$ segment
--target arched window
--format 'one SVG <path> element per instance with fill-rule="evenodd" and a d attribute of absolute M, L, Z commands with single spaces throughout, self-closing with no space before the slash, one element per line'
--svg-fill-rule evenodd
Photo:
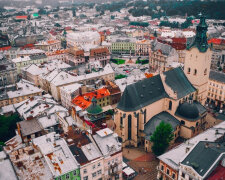
<path fill-rule="evenodd" d="M 172 110 L 172 101 L 169 101 L 169 106 L 168 110 Z"/>
<path fill-rule="evenodd" d="M 139 130 L 139 113 L 137 113 L 137 137 L 139 136 L 139 132 L 138 134 Z"/>
<path fill-rule="evenodd" d="M 187 73 L 190 74 L 191 70 L 189 67 Z"/>
<path fill-rule="evenodd" d="M 132 138 L 132 116 L 130 115 L 128 115 L 128 140 L 131 140 Z"/>
<path fill-rule="evenodd" d="M 122 128 L 123 124 L 123 117 L 121 115 L 120 120 L 120 125 Z"/>
<path fill-rule="evenodd" d="M 207 75 L 207 69 L 204 70 L 204 75 Z"/>
<path fill-rule="evenodd" d="M 197 69 L 194 70 L 194 75 L 197 75 Z"/>
<path fill-rule="evenodd" d="M 146 108 L 144 111 L 144 125 L 146 122 Z"/>

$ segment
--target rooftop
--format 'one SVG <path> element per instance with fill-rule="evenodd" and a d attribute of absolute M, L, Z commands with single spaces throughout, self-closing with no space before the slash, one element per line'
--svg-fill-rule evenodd
<path fill-rule="evenodd" d="M 13 164 L 16 171 L 17 175 L 19 178 L 20 179 L 28 180 L 29 179 L 38 179 L 42 180 L 51 179 L 52 177 L 52 175 L 45 160 L 44 159 L 41 153 L 32 146 L 27 146 L 27 147 L 16 150 L 10 153 L 10 158 Z"/>
<path fill-rule="evenodd" d="M 67 145 L 67 144 L 64 139 L 61 138 L 53 132 L 46 135 L 33 139 L 33 143 L 40 148 L 41 153 L 43 154 L 49 168 L 53 175 L 53 177 L 57 177 L 69 172 L 70 172 L 79 168 L 79 165 Z"/>
<path fill-rule="evenodd" d="M 121 144 L 116 137 L 118 135 L 114 136 L 114 133 L 108 128 L 107 128 L 97 131 L 95 135 L 93 135 L 93 137 L 95 140 L 101 151 L 104 156 L 108 156 L 121 151 L 122 144 L 121 146 Z"/>
<path fill-rule="evenodd" d="M 79 89 L 82 85 L 82 84 L 75 83 L 73 84 L 68 85 L 61 87 L 60 86 L 60 90 L 65 92 L 69 94 L 70 94 Z"/>
<path fill-rule="evenodd" d="M 219 144 L 221 143 L 215 142 L 200 141 L 189 151 L 187 156 L 185 158 L 181 163 L 182 164 L 193 167 L 194 169 L 200 176 L 205 177 L 208 175 L 209 175 L 209 170 L 215 166 L 214 163 L 219 161 L 218 158 L 221 160 L 223 160 L 223 156 L 221 157 L 219 157 L 223 154 L 225 159 L 225 143 Z"/>
<path fill-rule="evenodd" d="M 44 90 L 40 89 L 32 84 L 28 82 L 25 80 L 21 79 L 17 84 L 16 82 L 17 90 L 15 91 L 8 91 L 7 94 L 9 98 L 14 98 L 18 97 L 25 96 L 33 94 L 40 93 Z"/>
<path fill-rule="evenodd" d="M 209 79 L 212 80 L 220 82 L 225 84 L 225 73 L 220 72 L 211 70 L 209 75 Z"/>
<path fill-rule="evenodd" d="M 194 137 L 186 141 L 186 143 L 182 143 L 182 144 L 163 154 L 160 156 L 158 156 L 159 159 L 167 164 L 172 168 L 176 170 L 180 169 L 179 168 L 179 163 L 186 154 L 186 149 L 189 148 L 189 149 L 194 146 L 194 145 L 200 141 L 209 141 L 213 142 L 220 138 L 224 135 L 225 131 L 225 122 L 223 122 L 213 127 Z"/>
<path fill-rule="evenodd" d="M 179 99 L 195 91 L 195 89 L 191 83 L 189 82 L 182 69 L 179 67 L 163 73 L 164 76 L 157 75 L 137 82 L 133 84 L 126 86 L 126 88 L 124 91 L 120 101 L 118 104 L 118 109 L 120 109 L 124 111 L 133 111 L 137 110 L 163 98 L 169 97 L 164 88 L 164 84 L 170 87 L 176 94 L 177 98 Z M 161 78 L 165 76 L 165 80 Z"/>
<path fill-rule="evenodd" d="M 110 94 L 109 90 L 106 88 L 102 88 L 97 90 L 96 91 L 83 94 L 76 97 L 72 100 L 72 103 L 82 108 L 82 109 L 86 109 L 87 108 L 91 105 L 91 101 L 94 96 L 97 100 L 98 99 L 109 96 Z"/>
<path fill-rule="evenodd" d="M 1 165 L 0 172 L 0 178 L 2 179 L 13 180 L 17 180 L 17 177 L 15 173 L 12 165 L 10 161 L 7 157 L 4 151 L 1 151 L 0 154 L 0 167 Z"/>

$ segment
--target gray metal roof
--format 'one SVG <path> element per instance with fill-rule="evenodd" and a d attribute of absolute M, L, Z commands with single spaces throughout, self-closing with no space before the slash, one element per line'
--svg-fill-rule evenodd
<path fill-rule="evenodd" d="M 179 99 L 186 96 L 187 95 L 196 91 L 195 87 L 189 81 L 181 68 L 182 67 L 177 67 L 179 68 L 174 68 L 173 70 L 167 71 L 164 73 L 166 76 L 166 81 L 165 79 L 166 84 L 170 86 L 174 92 L 175 91 L 177 94 L 177 98 Z"/>
<path fill-rule="evenodd" d="M 165 97 L 169 97 L 168 96 L 165 91 L 160 77 L 159 75 L 158 75 L 151 78 L 145 79 L 141 81 L 138 81 L 138 82 L 127 86 L 123 94 L 119 103 L 118 104 L 117 108 L 122 110 L 125 111 L 135 111 L 155 102 Z"/>
<path fill-rule="evenodd" d="M 39 132 L 43 129 L 37 120 L 38 119 L 33 119 L 31 120 L 26 120 L 19 122 L 19 123 L 21 130 L 23 136 L 25 136 L 33 134 L 37 132 Z"/>
<path fill-rule="evenodd" d="M 152 135 L 156 129 L 156 128 L 163 120 L 165 123 L 169 123 L 172 126 L 173 130 L 176 130 L 176 128 L 180 123 L 180 121 L 178 120 L 173 116 L 167 112 L 165 111 L 162 112 L 154 116 L 145 124 L 144 129 L 144 133 L 147 135 Z"/>
<path fill-rule="evenodd" d="M 218 147 L 216 146 L 220 143 L 212 142 L 200 141 L 191 151 L 187 156 L 181 163 L 185 165 L 190 166 L 201 176 L 206 176 L 210 174 L 206 172 L 213 166 L 216 166 L 213 164 L 217 161 L 218 163 L 222 158 L 222 157 L 218 160 L 217 158 L 223 153 L 225 152 L 225 143 L 221 144 L 220 147 Z M 207 147 L 206 145 L 207 142 Z"/>
<path fill-rule="evenodd" d="M 172 50 L 173 49 L 170 45 L 161 43 L 157 41 L 154 41 L 152 44 L 152 50 L 155 51 L 160 50 L 163 52 L 161 53 L 168 56 Z"/>
<path fill-rule="evenodd" d="M 224 83 L 225 83 L 225 73 L 214 71 L 211 70 L 209 75 L 209 79 Z"/>
<path fill-rule="evenodd" d="M 156 75 L 156 76 L 151 77 L 127 86 L 125 90 L 117 107 L 119 109 L 127 112 L 131 111 L 135 111 L 149 105 L 150 104 L 159 100 L 166 97 L 169 97 L 165 91 L 160 75 Z M 164 73 L 166 77 L 165 81 L 168 86 L 170 86 L 173 91 L 176 91 L 178 99 L 179 99 L 191 93 L 196 91 L 196 90 L 189 81 L 185 75 L 182 69 L 180 67 L 171 70 Z"/>
<path fill-rule="evenodd" d="M 47 58 L 46 54 L 41 54 L 37 55 L 31 55 L 30 58 L 31 60 L 35 60 L 40 59 Z"/>

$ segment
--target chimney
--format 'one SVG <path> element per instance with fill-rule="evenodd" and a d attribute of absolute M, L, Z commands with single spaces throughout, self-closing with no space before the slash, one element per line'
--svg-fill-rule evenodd
<path fill-rule="evenodd" d="M 191 149 L 188 147 L 186 147 L 186 152 L 184 153 L 189 153 L 187 152 Z"/>
<path fill-rule="evenodd" d="M 82 96 L 82 89 L 83 88 L 79 87 L 79 95 Z"/>
<path fill-rule="evenodd" d="M 80 147 L 82 146 L 80 140 L 77 145 L 78 148 L 82 148 Z"/>

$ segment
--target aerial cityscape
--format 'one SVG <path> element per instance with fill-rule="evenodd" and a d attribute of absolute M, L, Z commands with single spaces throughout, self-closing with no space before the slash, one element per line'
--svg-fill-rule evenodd
<path fill-rule="evenodd" d="M 0 180 L 225 180 L 225 11 L 225 1 L 208 0 L 63 0 L 0 0 Z"/>

